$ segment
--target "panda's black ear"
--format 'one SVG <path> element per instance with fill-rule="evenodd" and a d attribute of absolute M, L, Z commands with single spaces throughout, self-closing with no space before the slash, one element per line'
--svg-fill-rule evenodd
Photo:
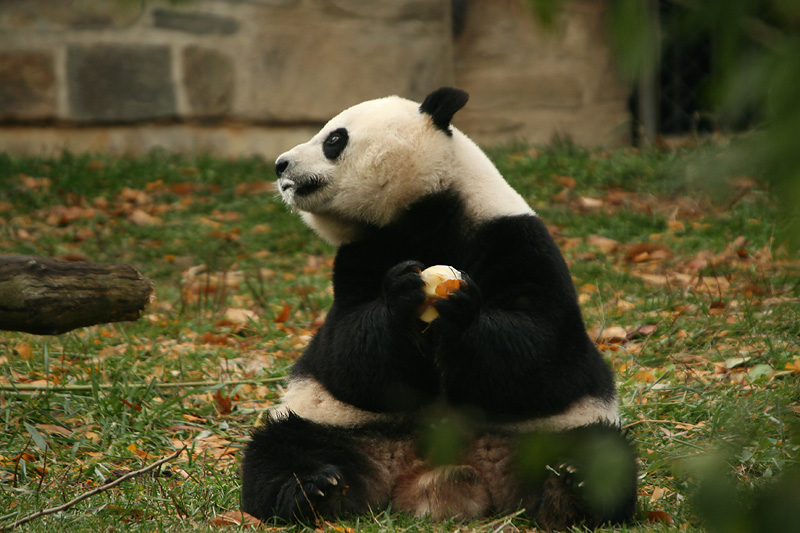
<path fill-rule="evenodd" d="M 437 128 L 443 131 L 448 135 L 453 135 L 449 127 L 453 116 L 459 110 L 467 103 L 469 96 L 465 91 L 450 87 L 443 87 L 434 91 L 428 95 L 420 106 L 420 112 L 431 116 L 434 124 Z"/>

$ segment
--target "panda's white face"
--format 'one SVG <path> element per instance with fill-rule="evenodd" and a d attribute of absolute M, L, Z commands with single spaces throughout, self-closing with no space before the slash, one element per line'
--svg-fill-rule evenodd
<path fill-rule="evenodd" d="M 467 94 L 461 91 L 443 88 L 431 94 L 422 105 L 396 96 L 367 101 L 347 109 L 332 119 L 310 140 L 281 155 L 276 162 L 277 186 L 284 201 L 299 212 L 307 224 L 326 240 L 337 245 L 357 238 L 365 226 L 387 226 L 411 204 L 427 195 L 450 189 L 461 195 L 468 215 L 479 220 L 503 215 L 532 212 L 524 200 L 508 185 L 488 158 L 472 141 L 450 124 L 451 116 L 466 103 Z"/>
<path fill-rule="evenodd" d="M 281 155 L 276 162 L 279 192 L 287 204 L 302 212 L 306 221 L 321 233 L 320 222 L 327 226 L 337 223 L 342 231 L 357 231 L 357 226 L 367 224 L 382 226 L 391 222 L 401 210 L 417 199 L 446 187 L 447 170 L 451 165 L 451 139 L 419 111 L 419 104 L 393 96 L 359 104 L 344 111 L 332 119 L 310 140 Z M 340 240 L 324 234 L 328 240 Z"/>

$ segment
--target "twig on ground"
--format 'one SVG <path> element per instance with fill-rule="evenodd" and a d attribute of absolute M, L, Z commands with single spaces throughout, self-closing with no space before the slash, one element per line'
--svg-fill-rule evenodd
<path fill-rule="evenodd" d="M 95 385 L 58 385 L 50 384 L 46 386 L 41 385 L 21 384 L 15 384 L 0 384 L 0 392 L 17 392 L 21 393 L 46 392 L 91 392 L 95 387 L 101 390 L 115 388 L 117 384 L 110 384 L 106 383 Z M 163 389 L 198 388 L 203 387 L 224 386 L 257 383 L 267 383 L 284 381 L 285 377 L 279 377 L 275 378 L 270 378 L 228 381 L 202 381 L 151 383 L 137 383 L 133 384 L 129 383 L 125 387 L 142 388 L 153 386 Z"/>
<path fill-rule="evenodd" d="M 0 526 L 0 531 L 8 531 L 33 520 L 40 517 L 63 511 L 90 497 L 108 490 L 131 478 L 144 474 L 170 461 L 175 458 L 187 448 L 183 447 L 172 454 L 140 469 L 132 471 L 124 475 L 113 481 L 82 494 L 70 501 L 58 506 L 41 510 L 20 519 L 8 525 Z"/>

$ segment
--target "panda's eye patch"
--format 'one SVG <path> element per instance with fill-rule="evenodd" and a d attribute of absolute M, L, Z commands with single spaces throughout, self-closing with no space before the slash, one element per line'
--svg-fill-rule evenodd
<path fill-rule="evenodd" d="M 344 128 L 340 128 L 331 132 L 324 141 L 322 146 L 325 157 L 330 160 L 334 160 L 338 158 L 348 143 L 348 131 Z"/>

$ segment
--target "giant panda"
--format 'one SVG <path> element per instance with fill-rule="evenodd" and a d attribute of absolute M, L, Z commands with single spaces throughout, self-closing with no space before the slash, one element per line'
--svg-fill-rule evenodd
<path fill-rule="evenodd" d="M 613 375 L 586 332 L 567 265 L 543 223 L 476 144 L 450 123 L 455 113 L 467 103 L 468 94 L 455 88 L 441 88 L 430 93 L 421 104 L 395 96 L 360 103 L 332 118 L 315 137 L 280 156 L 276 161 L 277 187 L 285 203 L 324 239 L 338 247 L 333 268 L 334 300 L 323 324 L 291 369 L 282 403 L 254 433 L 241 458 L 242 510 L 259 518 L 307 521 L 387 509 L 421 517 L 464 520 L 521 509 L 546 530 L 628 521 L 636 511 L 636 457 L 620 427 Z M 433 304 L 440 315 L 428 325 L 417 318 L 424 300 L 420 270 L 432 265 L 449 265 L 461 272 L 460 289 Z M 437 452 L 437 427 L 451 428 L 438 439 L 460 443 L 450 455 Z"/>

